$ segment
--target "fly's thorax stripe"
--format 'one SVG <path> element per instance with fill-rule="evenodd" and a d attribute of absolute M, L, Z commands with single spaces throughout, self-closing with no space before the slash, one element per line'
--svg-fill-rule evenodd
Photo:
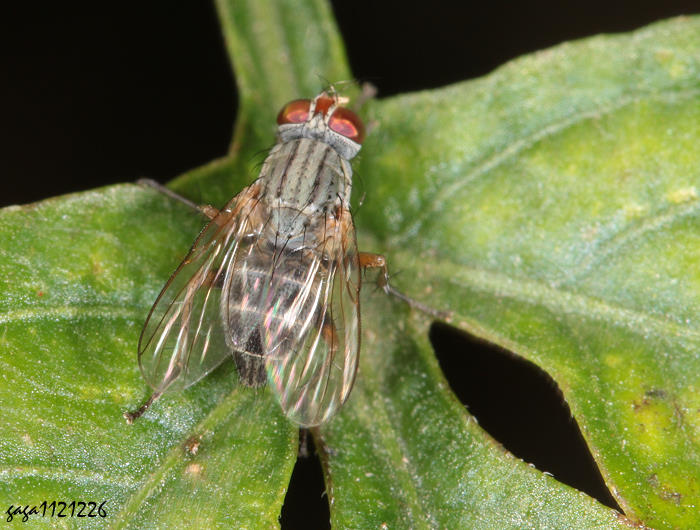
<path fill-rule="evenodd" d="M 301 209 L 314 205 L 320 209 L 329 202 L 335 202 L 339 197 L 345 203 L 349 202 L 351 187 L 351 174 L 350 164 L 345 160 L 329 145 L 319 140 L 303 138 L 276 145 L 266 160 L 260 177 L 265 180 L 266 197 L 270 206 L 283 206 Z"/>

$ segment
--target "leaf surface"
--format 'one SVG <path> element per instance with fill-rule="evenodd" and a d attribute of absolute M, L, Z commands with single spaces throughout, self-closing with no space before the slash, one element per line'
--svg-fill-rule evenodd
<path fill-rule="evenodd" d="M 363 247 L 387 253 L 390 264 L 402 271 L 395 282 L 403 291 L 438 308 L 453 310 L 452 324 L 530 360 L 548 372 L 559 385 L 612 493 L 629 516 L 656 528 L 698 526 L 700 459 L 700 336 L 697 316 L 700 305 L 700 235 L 698 148 L 700 144 L 700 19 L 681 18 L 659 23 L 627 35 L 601 36 L 566 44 L 513 61 L 484 78 L 433 91 L 401 96 L 375 104 L 369 117 L 378 124 L 366 144 L 359 168 L 368 194 L 357 223 L 373 236 Z M 382 341 L 377 346 L 365 344 L 360 380 L 381 389 L 384 374 L 371 363 L 393 350 Z M 452 429 L 432 441 L 436 448 L 470 436 L 465 429 Z M 421 418 L 416 414 L 406 418 L 403 427 L 439 424 L 438 415 Z M 331 426 L 328 444 L 333 449 L 341 432 L 355 432 L 341 424 Z M 357 463 L 374 447 L 368 440 L 357 447 Z M 412 340 L 419 345 L 426 328 L 408 328 Z M 465 497 L 479 496 L 480 484 L 474 481 Z M 418 489 L 422 475 L 417 472 L 409 480 Z M 401 416 L 385 411 L 395 422 Z M 402 457 L 416 455 L 407 448 Z M 396 403 L 407 404 L 403 394 Z"/>

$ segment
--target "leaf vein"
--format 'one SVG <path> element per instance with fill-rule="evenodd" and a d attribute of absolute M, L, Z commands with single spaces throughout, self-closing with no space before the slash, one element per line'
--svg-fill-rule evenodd
<path fill-rule="evenodd" d="M 120 319 L 132 320 L 143 317 L 143 308 L 139 306 L 123 306 L 118 308 L 113 305 L 95 305 L 91 306 L 83 305 L 66 305 L 57 307 L 44 307 L 28 308 L 9 311 L 0 314 L 0 324 L 4 324 L 20 322 L 32 322 L 46 320 L 73 320 L 102 318 L 119 320 Z"/>
<path fill-rule="evenodd" d="M 627 106 L 647 100 L 668 100 L 670 87 L 651 93 L 637 94 L 620 97 L 613 102 L 569 115 L 557 121 L 554 121 L 527 135 L 515 140 L 489 156 L 479 163 L 460 178 L 456 178 L 452 183 L 442 187 L 428 201 L 420 214 L 416 216 L 415 221 L 404 228 L 393 239 L 399 244 L 415 235 L 426 220 L 440 212 L 443 208 L 444 202 L 455 196 L 465 187 L 473 181 L 500 166 L 520 153 L 532 147 L 544 139 L 587 120 L 596 119 L 613 113 Z M 671 92 L 672 97 L 684 100 L 695 98 L 700 93 L 700 89 L 687 89 L 682 91 Z"/>
<path fill-rule="evenodd" d="M 92 472 L 80 469 L 39 466 L 26 467 L 22 466 L 7 466 L 5 467 L 0 467 L 0 480 L 7 482 L 28 477 L 47 478 L 53 480 L 60 480 L 69 482 L 74 485 L 76 481 L 95 483 L 102 485 L 114 486 L 123 489 L 132 489 L 136 486 L 133 479 L 126 477 L 121 479 L 109 478 L 102 473 L 96 472 Z"/>
<path fill-rule="evenodd" d="M 459 266 L 451 275 L 450 283 L 456 286 L 486 293 L 501 298 L 508 298 L 534 305 L 540 305 L 557 314 L 574 314 L 614 324 L 644 335 L 653 334 L 665 339 L 670 337 L 687 339 L 696 342 L 700 342 L 700 332 L 687 324 L 677 323 L 645 312 L 623 307 L 602 299 L 597 299 L 582 293 L 569 292 L 536 280 L 518 279 L 495 272 L 482 269 L 472 269 Z"/>
<path fill-rule="evenodd" d="M 679 204 L 675 204 L 652 216 L 648 216 L 641 219 L 636 223 L 629 225 L 624 229 L 615 233 L 610 237 L 602 240 L 596 249 L 588 253 L 584 259 L 562 280 L 556 282 L 552 285 L 558 287 L 563 285 L 579 282 L 591 273 L 596 265 L 604 261 L 613 254 L 625 247 L 637 241 L 645 234 L 660 230 L 679 219 L 696 213 L 700 206 L 700 200 L 695 200 Z"/>

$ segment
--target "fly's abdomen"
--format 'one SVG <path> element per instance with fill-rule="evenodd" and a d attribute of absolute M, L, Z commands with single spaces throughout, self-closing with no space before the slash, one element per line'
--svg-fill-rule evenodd
<path fill-rule="evenodd" d="M 321 261 L 310 251 L 293 252 L 283 250 L 279 253 L 272 253 L 263 260 L 259 253 L 253 253 L 247 259 L 243 259 L 226 280 L 231 282 L 228 299 L 222 301 L 227 307 L 221 308 L 229 344 L 232 349 L 241 382 L 246 385 L 255 387 L 262 386 L 267 383 L 266 359 L 271 356 L 290 355 L 289 344 L 304 343 L 303 337 L 316 326 L 319 319 L 318 308 L 319 283 L 324 283 L 317 271 Z"/>

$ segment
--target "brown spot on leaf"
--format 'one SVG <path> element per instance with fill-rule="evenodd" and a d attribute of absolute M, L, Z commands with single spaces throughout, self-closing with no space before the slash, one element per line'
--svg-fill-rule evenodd
<path fill-rule="evenodd" d="M 659 389 L 653 388 L 646 391 L 645 392 L 645 396 L 649 398 L 656 399 L 664 399 L 667 397 L 667 393 L 663 389 Z"/>
<path fill-rule="evenodd" d="M 681 493 L 669 490 L 665 488 L 658 494 L 662 499 L 673 502 L 675 504 L 680 506 L 682 497 Z"/>
<path fill-rule="evenodd" d="M 201 445 L 202 435 L 194 435 L 190 437 L 184 442 L 183 446 L 186 453 L 190 455 L 195 456 L 198 452 Z"/>

